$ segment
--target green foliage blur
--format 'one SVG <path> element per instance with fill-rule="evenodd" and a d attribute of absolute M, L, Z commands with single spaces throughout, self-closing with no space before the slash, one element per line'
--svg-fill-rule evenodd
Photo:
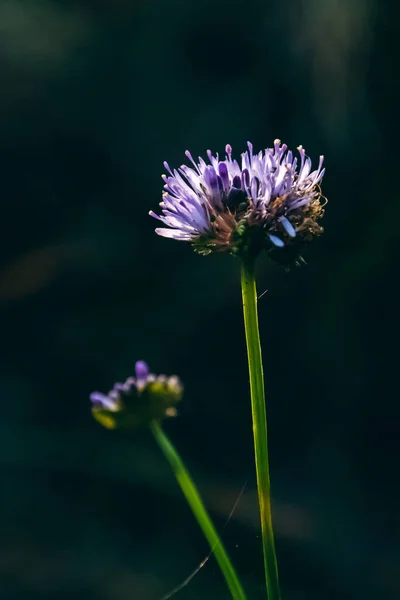
<path fill-rule="evenodd" d="M 392 600 L 400 595 L 395 515 L 400 501 L 397 470 L 399 452 L 396 338 L 399 200 L 395 178 L 398 169 L 391 143 L 397 139 L 398 79 L 397 16 L 378 0 L 202 1 L 163 0 L 0 0 L 1 305 L 2 359 L 0 363 L 0 596 L 1 600 L 159 600 L 192 572 L 209 550 L 160 452 L 146 430 L 133 434 L 102 429 L 91 416 L 88 395 L 94 389 L 105 392 L 132 373 L 135 360 L 144 359 L 155 373 L 178 374 L 186 386 L 179 418 L 169 420 L 165 427 L 190 468 L 220 532 L 245 481 L 248 485 L 222 536 L 252 600 L 265 597 L 256 498 L 247 371 L 241 308 L 238 260 L 224 256 L 198 257 L 188 245 L 157 237 L 149 213 L 161 199 L 163 160 L 179 167 L 188 148 L 196 157 L 208 148 L 222 153 L 228 141 L 239 156 L 250 139 L 258 151 L 280 138 L 294 148 L 301 143 L 315 162 L 322 152 L 327 159 L 323 193 L 329 199 L 322 238 L 306 251 L 307 266 L 288 272 L 259 259 L 260 322 L 266 377 L 274 515 L 284 600 Z M 229 599 L 224 583 L 213 558 L 175 598 L 179 600 Z"/>

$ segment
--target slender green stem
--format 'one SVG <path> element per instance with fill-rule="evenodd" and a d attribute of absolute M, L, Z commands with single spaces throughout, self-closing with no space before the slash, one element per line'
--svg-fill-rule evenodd
<path fill-rule="evenodd" d="M 246 600 L 246 596 L 234 568 L 213 524 L 204 506 L 199 493 L 191 477 L 177 451 L 163 430 L 159 422 L 154 421 L 150 426 L 155 438 L 172 469 L 186 499 L 216 558 L 232 596 L 236 600 Z"/>
<path fill-rule="evenodd" d="M 280 591 L 271 510 L 270 483 L 265 396 L 261 349 L 258 322 L 257 299 L 254 262 L 242 262 L 241 280 L 244 320 L 248 358 L 252 415 L 255 459 L 258 495 L 260 511 L 265 574 L 268 600 L 280 600 Z"/>

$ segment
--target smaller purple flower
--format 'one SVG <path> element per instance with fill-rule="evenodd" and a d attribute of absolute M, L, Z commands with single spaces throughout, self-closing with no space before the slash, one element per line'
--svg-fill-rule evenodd
<path fill-rule="evenodd" d="M 267 251 L 279 249 L 286 254 L 298 249 L 323 231 L 318 222 L 323 214 L 324 201 L 319 187 L 324 174 L 322 155 L 316 170 L 312 171 L 311 161 L 302 147 L 298 147 L 300 161 L 278 139 L 272 147 L 254 155 L 252 143 L 248 143 L 248 150 L 242 154 L 240 165 L 232 156 L 232 147 L 227 144 L 225 160 L 207 150 L 209 165 L 200 156 L 197 163 L 188 150 L 185 154 L 193 166 L 182 165 L 179 169 L 172 170 L 167 163 L 163 163 L 169 175 L 163 175 L 164 189 L 160 216 L 150 210 L 150 215 L 167 226 L 156 228 L 156 234 L 182 241 L 189 241 L 198 253 L 207 254 L 213 251 L 226 252 L 244 257 L 258 254 L 264 247 Z"/>
<path fill-rule="evenodd" d="M 181 400 L 183 393 L 183 387 L 178 377 L 161 375 L 156 376 L 150 372 L 146 362 L 138 361 L 135 366 L 135 377 L 128 377 L 124 383 L 116 383 L 107 395 L 96 391 L 89 395 L 92 403 L 92 413 L 96 420 L 105 427 L 110 429 L 117 428 L 133 428 L 141 426 L 147 426 L 153 421 L 176 415 L 176 406 Z"/>

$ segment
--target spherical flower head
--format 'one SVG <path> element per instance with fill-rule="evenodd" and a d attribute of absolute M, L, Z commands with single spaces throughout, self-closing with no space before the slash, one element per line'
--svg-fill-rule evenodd
<path fill-rule="evenodd" d="M 266 249 L 272 259 L 285 263 L 289 257 L 297 256 L 303 246 L 322 233 L 323 229 L 319 224 L 325 202 L 321 194 L 320 186 L 324 173 L 322 155 L 317 169 L 312 171 L 311 161 L 302 147 L 298 147 L 299 159 L 279 140 L 275 140 L 273 147 L 253 155 L 253 145 L 248 142 L 248 150 L 242 154 L 240 164 L 232 158 L 232 148 L 227 144 L 225 160 L 221 160 L 208 151 L 209 165 L 200 156 L 197 164 L 188 150 L 185 154 L 193 166 L 182 165 L 177 171 L 164 162 L 168 175 L 162 175 L 165 183 L 160 216 L 150 210 L 150 214 L 168 227 L 157 228 L 155 232 L 161 236 L 190 242 L 198 253 L 207 254 L 213 251 L 230 253 L 244 258 L 256 256 L 262 249 Z"/>
<path fill-rule="evenodd" d="M 109 429 L 121 428 L 128 429 L 149 426 L 152 421 L 159 421 L 177 414 L 176 405 L 181 401 L 183 393 L 183 386 L 177 376 L 153 375 L 144 361 L 138 361 L 135 366 L 135 377 L 130 377 L 123 383 L 116 383 L 108 394 L 103 394 L 99 392 L 94 392 L 89 396 L 92 403 L 92 413 L 94 417 L 100 424 Z"/>

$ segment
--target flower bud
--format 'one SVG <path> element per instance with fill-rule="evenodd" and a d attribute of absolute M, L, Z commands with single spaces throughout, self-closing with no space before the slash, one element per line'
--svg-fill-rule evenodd
<path fill-rule="evenodd" d="M 176 405 L 182 400 L 183 388 L 182 384 L 177 376 L 154 375 L 150 373 L 146 363 L 140 361 L 135 364 L 135 377 L 130 377 L 123 383 L 116 383 L 111 391 L 107 395 L 99 392 L 94 392 L 89 396 L 92 403 L 92 413 L 94 417 L 100 424 L 109 429 L 122 428 L 129 429 L 149 426 L 152 421 L 159 421 L 177 414 Z"/>

